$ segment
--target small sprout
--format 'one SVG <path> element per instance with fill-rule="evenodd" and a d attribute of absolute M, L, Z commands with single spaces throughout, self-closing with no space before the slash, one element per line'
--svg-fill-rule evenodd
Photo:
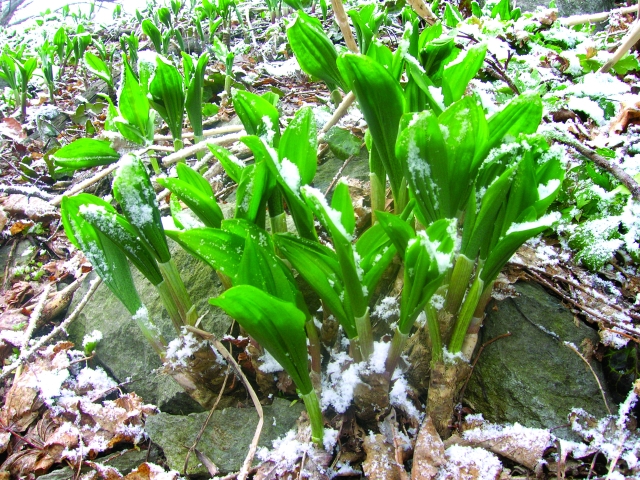
<path fill-rule="evenodd" d="M 93 353 L 97 347 L 98 343 L 102 340 L 103 336 L 101 332 L 97 330 L 93 330 L 92 332 L 84 337 L 83 340 L 84 353 L 86 357 L 90 357 Z"/>

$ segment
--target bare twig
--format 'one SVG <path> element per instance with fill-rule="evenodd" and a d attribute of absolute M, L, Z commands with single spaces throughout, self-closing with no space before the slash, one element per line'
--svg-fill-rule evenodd
<path fill-rule="evenodd" d="M 547 129 L 542 133 L 551 139 L 559 142 L 572 148 L 584 156 L 597 165 L 610 173 L 628 189 L 636 200 L 640 200 L 640 186 L 633 177 L 632 177 L 620 167 L 610 162 L 604 157 L 577 141 L 568 137 L 564 134 L 556 129 Z"/>
<path fill-rule="evenodd" d="M 19 194 L 24 195 L 28 197 L 34 197 L 39 198 L 43 200 L 48 201 L 54 198 L 53 196 L 39 189 L 32 187 L 26 187 L 6 185 L 0 185 L 0 192 L 11 194 Z"/>
<path fill-rule="evenodd" d="M 39 338 L 37 342 L 27 351 L 22 352 L 17 360 L 10 365 L 4 368 L 2 373 L 0 375 L 0 380 L 2 380 L 33 356 L 35 352 L 56 336 L 61 332 L 66 331 L 66 329 L 77 317 L 79 315 L 101 283 L 101 279 L 99 277 L 91 282 L 89 289 L 85 295 L 73 311 L 61 324 L 56 327 L 47 335 Z"/>
<path fill-rule="evenodd" d="M 355 156 L 356 155 L 351 155 L 345 160 L 340 168 L 328 186 L 324 193 L 325 197 L 330 192 L 341 177 L 343 172 L 346 167 L 351 161 Z"/>
<path fill-rule="evenodd" d="M 29 320 L 20 349 L 22 351 L 26 350 L 38 323 L 49 295 L 52 285 L 51 283 L 47 283 L 44 287 L 37 304 L 31 314 Z M 15 378 L 20 377 L 22 368 L 20 364 L 16 371 Z"/>
<path fill-rule="evenodd" d="M 499 335 L 493 338 L 482 344 L 472 364 L 468 375 L 463 385 L 459 395 L 459 402 L 461 402 L 464 396 L 465 391 L 468 383 L 473 373 L 475 367 L 485 347 L 500 339 L 508 337 L 512 335 L 509 331 L 507 333 Z"/>
<path fill-rule="evenodd" d="M 61 195 L 57 196 L 48 202 L 54 206 L 59 206 L 62 200 L 66 196 L 70 196 L 80 192 L 97 182 L 104 178 L 116 170 L 118 165 L 119 164 L 115 163 L 110 165 L 104 169 L 100 171 L 92 177 L 76 185 Z"/>
<path fill-rule="evenodd" d="M 204 130 L 202 136 L 205 138 L 213 136 L 235 133 L 242 131 L 245 128 L 241 125 L 230 125 L 207 130 Z M 154 141 L 172 141 L 173 137 L 170 135 L 154 135 Z M 194 139 L 194 132 L 183 132 L 182 137 L 184 139 Z"/>
<path fill-rule="evenodd" d="M 438 19 L 433 12 L 427 3 L 423 0 L 408 0 L 409 5 L 413 8 L 414 11 L 430 25 L 432 25 L 436 23 Z"/>
<path fill-rule="evenodd" d="M 253 388 L 242 370 L 233 357 L 219 340 L 211 333 L 187 325 L 186 329 L 207 339 L 211 342 L 213 348 L 217 350 L 234 369 L 244 384 L 253 402 L 259 417 L 258 425 L 247 455 L 238 476 L 239 480 L 245 480 L 248 476 L 260 436 L 264 420 L 263 410 L 259 400 Z"/>
<path fill-rule="evenodd" d="M 211 139 L 204 140 L 192 146 L 184 148 L 173 154 L 166 156 L 162 161 L 163 166 L 167 166 L 187 158 L 199 152 L 208 150 L 208 144 L 225 145 L 229 145 L 239 140 L 244 135 L 241 133 L 237 133 L 233 134 L 230 134 Z"/>
<path fill-rule="evenodd" d="M 221 387 L 218 395 L 209 413 L 195 439 L 193 445 L 189 449 L 186 456 L 184 465 L 183 470 L 183 474 L 186 475 L 190 456 L 193 451 L 195 450 L 207 427 L 220 401 L 226 387 L 227 382 L 229 377 L 229 369 L 227 369 L 227 373 L 224 379 L 223 383 Z"/>
<path fill-rule="evenodd" d="M 318 139 L 318 143 L 324 141 L 324 134 L 333 126 L 347 113 L 348 109 L 353 103 L 355 100 L 355 95 L 352 90 L 345 96 L 340 104 L 336 109 L 333 115 L 330 119 L 324 126 L 321 130 Z"/>
<path fill-rule="evenodd" d="M 592 14 L 579 15 L 558 19 L 564 26 L 570 26 L 588 23 L 595 23 L 607 20 L 611 15 L 618 14 L 629 14 L 638 12 L 638 6 L 630 6 L 605 12 Z"/>
<path fill-rule="evenodd" d="M 618 48 L 611 59 L 604 64 L 598 71 L 598 73 L 605 73 L 609 71 L 631 48 L 634 45 L 640 40 L 640 20 L 636 20 L 632 25 L 623 40 L 621 45 Z"/>
<path fill-rule="evenodd" d="M 612 414 L 611 410 L 609 407 L 604 390 L 600 381 L 600 380 L 593 369 L 591 365 L 587 360 L 581 353 L 573 343 L 564 341 L 563 344 L 568 348 L 575 352 L 587 366 L 591 372 L 597 383 L 604 402 L 606 408 L 609 414 Z"/>
<path fill-rule="evenodd" d="M 332 7 L 336 21 L 341 31 L 347 46 L 352 53 L 359 53 L 359 49 L 352 32 L 348 20 L 348 18 L 345 12 L 342 0 L 331 0 Z"/>

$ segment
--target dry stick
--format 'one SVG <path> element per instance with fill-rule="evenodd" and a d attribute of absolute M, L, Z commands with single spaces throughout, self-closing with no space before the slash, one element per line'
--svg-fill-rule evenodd
<path fill-rule="evenodd" d="M 237 133 L 245 128 L 241 125 L 229 125 L 227 126 L 220 127 L 203 131 L 203 137 L 209 137 L 218 135 L 222 135 L 232 133 Z M 154 135 L 154 141 L 172 141 L 173 137 L 170 135 Z M 181 135 L 183 139 L 194 139 L 194 132 L 185 132 Z"/>
<path fill-rule="evenodd" d="M 93 184 L 104 178 L 110 174 L 117 169 L 118 165 L 119 164 L 115 163 L 102 170 L 92 177 L 78 184 L 65 192 L 61 195 L 59 195 L 52 199 L 49 203 L 54 206 L 60 206 L 61 201 L 64 197 L 73 195 L 82 191 Z"/>
<path fill-rule="evenodd" d="M 599 292 L 590 287 L 588 288 L 575 281 L 556 274 L 550 274 L 543 269 L 538 268 L 536 267 L 528 266 L 524 268 L 530 271 L 534 271 L 542 275 L 546 275 L 552 279 L 566 283 L 580 290 L 586 294 L 605 303 L 608 306 L 625 314 L 634 319 L 640 320 L 640 315 L 611 302 L 611 300 Z"/>
<path fill-rule="evenodd" d="M 636 13 L 640 10 L 638 6 L 627 7 L 600 13 L 593 14 L 577 15 L 559 19 L 559 21 L 565 26 L 570 26 L 588 23 L 595 23 L 604 21 L 614 14 L 627 14 Z"/>
<path fill-rule="evenodd" d="M 640 40 L 640 20 L 636 20 L 632 25 L 627 34 L 624 38 L 621 45 L 618 48 L 611 59 L 604 64 L 598 71 L 598 73 L 607 73 L 630 49 L 630 48 Z"/>
<path fill-rule="evenodd" d="M 339 26 L 346 44 L 350 51 L 354 53 L 359 53 L 359 49 L 356 42 L 348 22 L 348 18 L 345 12 L 342 0 L 331 0 L 332 6 L 334 13 L 335 19 Z"/>
<path fill-rule="evenodd" d="M 263 410 L 259 400 L 253 388 L 242 370 L 233 357 L 219 340 L 213 334 L 190 326 L 185 326 L 187 330 L 197 334 L 213 343 L 211 348 L 215 348 L 231 365 L 241 379 L 253 402 L 259 417 L 259 421 L 251 444 L 246 458 L 238 475 L 238 479 L 245 480 L 248 475 L 256 451 L 264 420 Z"/>
<path fill-rule="evenodd" d="M 332 180 L 327 188 L 324 193 L 325 197 L 326 197 L 329 192 L 330 192 L 341 177 L 343 172 L 346 167 L 350 162 L 357 155 L 351 155 L 345 160 L 340 168 Z M 360 148 L 362 148 L 362 144 Z"/>
<path fill-rule="evenodd" d="M 465 391 L 468 383 L 473 373 L 475 367 L 485 347 L 500 339 L 508 337 L 512 335 L 511 332 L 507 332 L 507 333 L 499 335 L 493 338 L 482 344 L 472 364 L 471 369 L 463 385 L 459 395 L 459 402 L 461 402 L 464 396 Z"/>
<path fill-rule="evenodd" d="M 18 241 L 14 240 L 11 246 L 6 262 L 6 264 L 3 275 L 2 289 L 3 293 L 6 290 L 10 280 L 9 275 L 11 267 L 15 253 L 17 247 Z"/>
<path fill-rule="evenodd" d="M 18 194 L 23 195 L 29 197 L 34 197 L 39 198 L 43 200 L 48 201 L 54 198 L 53 196 L 32 186 L 27 187 L 4 185 L 0 185 L 0 192 L 10 194 Z"/>
<path fill-rule="evenodd" d="M 29 318 L 29 321 L 26 329 L 24 333 L 24 338 L 19 350 L 23 351 L 27 349 L 30 340 L 35 330 L 43 311 L 51 289 L 52 285 L 51 283 L 47 283 L 44 288 L 36 305 Z M 22 367 L 21 365 L 17 368 L 15 376 L 16 378 L 20 376 L 22 371 Z"/>
<path fill-rule="evenodd" d="M 227 372 L 222 385 L 218 395 L 209 413 L 195 439 L 193 445 L 189 449 L 186 456 L 184 465 L 183 470 L 183 474 L 186 475 L 187 473 L 188 464 L 191 453 L 195 450 L 204 433 L 206 428 L 211 420 L 212 416 L 215 411 L 224 392 L 229 376 L 229 369 L 228 367 Z"/>
<path fill-rule="evenodd" d="M 610 162 L 604 157 L 575 140 L 569 138 L 556 130 L 548 130 L 543 133 L 548 134 L 550 138 L 570 147 L 586 157 L 597 165 L 610 173 L 628 189 L 636 200 L 640 200 L 640 186 L 635 179 L 618 166 Z M 637 31 L 640 33 L 640 29 Z"/>
<path fill-rule="evenodd" d="M 571 350 L 575 352 L 587 366 L 596 380 L 606 408 L 610 416 L 612 413 L 609 407 L 604 390 L 598 377 L 590 364 L 587 360 L 581 353 L 573 343 L 564 341 L 563 344 Z"/>
<path fill-rule="evenodd" d="M 240 132 L 235 134 L 229 134 L 212 139 L 204 140 L 192 146 L 184 148 L 173 154 L 166 156 L 162 161 L 163 166 L 167 166 L 187 158 L 199 152 L 208 150 L 208 144 L 225 145 L 233 143 L 238 140 L 244 135 Z"/>
<path fill-rule="evenodd" d="M 18 359 L 9 366 L 4 368 L 2 374 L 0 374 L 0 380 L 2 380 L 21 365 L 32 357 L 36 351 L 52 339 L 58 334 L 66 329 L 77 317 L 79 315 L 101 283 L 103 281 L 98 277 L 91 282 L 91 283 L 88 291 L 73 311 L 61 324 L 56 327 L 47 335 L 41 338 L 34 344 L 30 350 L 21 353 Z"/>
<path fill-rule="evenodd" d="M 531 276 L 537 280 L 540 283 L 553 291 L 566 301 L 570 303 L 587 314 L 601 321 L 626 331 L 631 334 L 637 336 L 637 333 L 623 325 L 617 324 L 608 318 L 602 315 L 596 311 L 579 303 L 568 296 L 562 291 L 533 271 L 530 271 Z"/>

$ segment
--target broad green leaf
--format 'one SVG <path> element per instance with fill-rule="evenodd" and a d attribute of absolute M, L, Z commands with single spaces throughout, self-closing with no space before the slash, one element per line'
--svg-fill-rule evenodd
<path fill-rule="evenodd" d="M 449 199 L 447 203 L 450 209 L 446 210 L 441 209 L 444 218 L 454 218 L 464 206 L 471 186 L 477 175 L 480 166 L 479 155 L 486 150 L 485 146 L 488 135 L 488 125 L 482 108 L 473 97 L 465 97 L 448 107 L 438 118 L 442 131 L 447 133 L 446 144 L 449 167 L 448 181 L 447 185 L 441 185 L 441 188 L 447 188 Z"/>
<path fill-rule="evenodd" d="M 445 106 L 449 106 L 463 96 L 469 83 L 476 75 L 482 66 L 487 50 L 487 43 L 480 43 L 469 48 L 462 59 L 456 59 L 456 61 L 446 66 L 443 73 L 442 86 Z"/>
<path fill-rule="evenodd" d="M 331 208 L 340 213 L 340 221 L 348 235 L 352 237 L 354 235 L 355 227 L 355 217 L 353 205 L 348 185 L 344 181 L 340 180 L 336 186 L 331 201 Z"/>
<path fill-rule="evenodd" d="M 343 307 L 344 289 L 340 265 L 334 252 L 315 241 L 312 241 L 289 234 L 276 234 L 275 241 L 278 249 L 313 289 L 342 326 L 348 338 L 356 337 L 357 333 L 352 313 Z"/>
<path fill-rule="evenodd" d="M 346 129 L 335 126 L 327 131 L 324 138 L 332 152 L 335 156 L 342 160 L 346 160 L 350 156 L 356 155 L 360 152 L 363 141 L 361 139 Z"/>
<path fill-rule="evenodd" d="M 124 65 L 120 90 L 118 97 L 118 107 L 121 116 L 130 127 L 135 128 L 143 139 L 148 139 L 153 132 L 153 127 L 149 133 L 150 108 L 149 103 L 130 66 L 125 61 Z M 117 123 L 119 129 L 123 123 Z"/>
<path fill-rule="evenodd" d="M 197 172 L 183 163 L 178 163 L 177 168 L 178 174 L 178 178 L 158 178 L 157 182 L 164 187 L 168 189 L 187 205 L 193 212 L 206 226 L 219 228 L 223 218 L 223 214 L 215 199 L 213 191 L 209 183 Z"/>
<path fill-rule="evenodd" d="M 120 159 L 113 183 L 113 192 L 114 196 L 122 208 L 125 217 L 137 230 L 140 236 L 151 248 L 157 260 L 162 263 L 168 262 L 171 257 L 166 240 L 154 191 L 147 172 L 141 161 L 134 154 L 127 154 Z"/>
<path fill-rule="evenodd" d="M 300 177 L 301 185 L 310 184 L 315 176 L 317 165 L 317 131 L 316 124 L 312 109 L 309 107 L 303 107 L 297 112 L 283 133 L 278 149 L 279 160 L 281 165 L 285 158 L 297 167 Z"/>
<path fill-rule="evenodd" d="M 506 136 L 516 137 L 522 133 L 534 133 L 537 129 L 542 118 L 543 107 L 541 99 L 537 93 L 524 93 L 513 100 L 504 108 L 488 119 L 489 131 L 489 137 L 485 148 L 486 152 L 481 157 L 482 160 L 490 149 L 494 148 L 500 144 Z"/>
<path fill-rule="evenodd" d="M 155 258 L 139 238 L 137 231 L 124 217 L 118 214 L 112 206 L 96 197 L 89 199 L 79 207 L 79 215 L 106 236 L 123 251 L 136 268 L 155 286 L 159 285 L 163 280 L 163 278 Z"/>
<path fill-rule="evenodd" d="M 403 176 L 403 169 L 395 154 L 395 145 L 398 134 L 399 123 L 404 109 L 404 98 L 398 82 L 388 73 L 384 67 L 366 56 L 353 54 L 342 54 L 338 60 L 338 65 L 345 78 L 349 81 L 369 128 L 375 146 L 389 178 L 394 198 L 399 198 Z"/>
<path fill-rule="evenodd" d="M 75 169 L 90 168 L 96 166 L 109 164 L 117 161 L 120 157 L 118 153 L 111 147 L 109 142 L 105 141 L 87 138 L 80 138 L 56 151 L 52 156 L 57 166 L 67 169 Z"/>
<path fill-rule="evenodd" d="M 241 260 L 245 243 L 245 239 L 233 233 L 218 229 L 204 227 L 202 228 L 195 228 L 182 232 L 178 232 L 166 231 L 167 235 L 178 243 L 193 255 L 209 265 L 216 270 L 230 277 L 234 283 Z"/>
<path fill-rule="evenodd" d="M 271 180 L 271 174 L 267 165 L 263 162 L 257 162 L 246 167 L 242 172 L 236 193 L 236 207 L 234 217 L 244 219 L 253 222 L 257 222 L 260 215 L 264 213 L 270 190 L 272 187 Z"/>
<path fill-rule="evenodd" d="M 377 217 L 381 226 L 393 242 L 397 250 L 403 258 L 410 240 L 415 237 L 416 233 L 412 226 L 398 216 L 387 212 L 376 212 Z"/>
<path fill-rule="evenodd" d="M 208 63 L 209 57 L 208 53 L 203 53 L 198 60 L 197 64 L 193 73 L 193 78 L 189 77 L 190 79 L 186 93 L 185 104 L 188 117 L 197 142 L 201 138 L 203 133 L 202 116 L 203 92 L 203 86 L 205 70 Z"/>
<path fill-rule="evenodd" d="M 310 75 L 321 79 L 327 83 L 331 91 L 337 85 L 345 92 L 349 90 L 348 86 L 344 80 L 336 64 L 338 54 L 335 47 L 324 31 L 321 22 L 300 10 L 294 20 L 287 29 L 287 36 L 291 47 L 302 70 Z"/>
<path fill-rule="evenodd" d="M 401 131 L 396 148 L 398 158 L 401 163 L 417 206 L 416 214 L 424 226 L 446 216 L 441 213 L 451 211 L 450 198 L 448 194 L 448 186 L 450 181 L 457 181 L 450 176 L 450 166 L 445 141 L 436 116 L 429 111 L 408 115 L 408 127 Z"/>
<path fill-rule="evenodd" d="M 235 183 L 239 183 L 242 175 L 242 171 L 246 168 L 246 165 L 234 155 L 224 147 L 211 143 L 207 145 L 209 149 L 215 156 L 217 158 L 227 174 Z"/>
<path fill-rule="evenodd" d="M 183 78 L 176 67 L 167 60 L 158 55 L 156 70 L 149 86 L 149 91 L 152 97 L 152 104 L 168 125 L 174 140 L 181 140 L 182 136 L 182 126 L 184 115 L 185 96 L 183 82 Z"/>
<path fill-rule="evenodd" d="M 235 90 L 232 95 L 234 108 L 246 131 L 250 135 L 255 135 L 265 138 L 268 144 L 277 147 L 280 139 L 279 116 L 278 110 L 267 100 L 253 93 L 242 90 Z"/>
<path fill-rule="evenodd" d="M 85 52 L 84 58 L 87 68 L 91 71 L 97 76 L 103 80 L 113 89 L 113 81 L 110 69 L 107 65 L 101 58 L 94 54 L 90 52 Z"/>
<path fill-rule="evenodd" d="M 445 6 L 444 21 L 445 25 L 451 28 L 456 28 L 459 23 L 463 21 L 463 18 L 460 12 L 456 6 L 447 2 Z"/>
<path fill-rule="evenodd" d="M 252 337 L 269 352 L 282 367 L 287 371 L 302 394 L 309 394 L 313 388 L 309 377 L 308 366 L 305 327 L 305 314 L 296 307 L 294 303 L 281 300 L 250 285 L 239 285 L 228 290 L 218 297 L 210 300 L 211 304 L 221 308 L 241 325 L 247 332 Z"/>
<path fill-rule="evenodd" d="M 72 243 L 83 252 L 92 264 L 93 268 L 107 286 L 123 304 L 131 314 L 135 315 L 142 306 L 141 302 L 134 285 L 127 259 L 116 245 L 107 237 L 83 219 L 79 214 L 79 207 L 87 202 L 88 194 L 80 194 L 73 197 L 63 197 L 61 204 L 61 217 L 65 232 Z"/>

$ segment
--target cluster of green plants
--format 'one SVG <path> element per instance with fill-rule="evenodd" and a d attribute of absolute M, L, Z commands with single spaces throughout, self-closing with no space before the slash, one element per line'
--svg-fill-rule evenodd
<path fill-rule="evenodd" d="M 179 336 L 199 318 L 170 254 L 167 237 L 216 270 L 225 291 L 209 303 L 222 309 L 280 363 L 293 380 L 308 410 L 313 441 L 322 443 L 323 421 L 319 399 L 324 350 L 335 338 L 322 338 L 298 281 L 302 278 L 322 304 L 323 322 L 337 321 L 348 342 L 351 361 L 367 363 L 376 351 L 370 310 L 376 304 L 384 274 L 397 275 L 403 286 L 399 301 L 399 315 L 382 371 L 374 372 L 385 389 L 370 405 L 378 416 L 388 407 L 390 382 L 410 336 L 422 328 L 428 333 L 427 358 L 416 359 L 429 365 L 427 412 L 441 433 L 446 434 L 460 384 L 472 355 L 494 283 L 503 266 L 524 242 L 548 229 L 561 218 L 574 222 L 579 215 L 603 218 L 601 204 L 579 184 L 583 178 L 612 193 L 618 188 L 607 176 L 588 166 L 565 173 L 561 151 L 537 133 L 544 111 L 561 87 L 524 74 L 524 62 L 508 61 L 504 72 L 514 77 L 516 87 L 496 92 L 501 105 L 488 116 L 479 94 L 468 94 L 470 82 L 477 77 L 488 59 L 487 43 L 474 39 L 461 48 L 456 27 L 463 21 L 479 26 L 501 24 L 505 34 L 524 16 L 506 0 L 479 5 L 471 1 L 472 17 L 465 20 L 454 4 L 443 4 L 440 22 L 428 28 L 409 7 L 397 13 L 405 28 L 395 50 L 379 39 L 380 32 L 397 15 L 378 3 L 348 10 L 361 54 L 344 52 L 332 42 L 319 19 L 303 10 L 312 4 L 285 1 L 299 11 L 287 26 L 287 40 L 302 70 L 326 84 L 336 105 L 351 91 L 369 127 L 364 140 L 369 154 L 371 224 L 358 230 L 348 183 L 339 181 L 329 197 L 314 188 L 319 140 L 313 109 L 302 107 L 283 129 L 276 93 L 257 94 L 232 88 L 234 52 L 228 41 L 233 12 L 241 19 L 234 0 L 171 1 L 169 7 L 148 8 L 136 18 L 157 54 L 141 56 L 136 35 L 122 38 L 120 76 L 114 47 L 108 47 L 88 33 L 78 16 L 75 28 L 60 27 L 53 38 L 45 38 L 34 57 L 6 46 L 0 61 L 0 74 L 14 91 L 14 105 L 25 115 L 27 85 L 39 62 L 53 102 L 56 82 L 54 66 L 62 73 L 67 63 L 80 64 L 108 85 L 106 129 L 141 148 L 123 156 L 106 140 L 82 137 L 49 154 L 57 176 L 92 167 L 118 162 L 113 185 L 113 202 L 85 193 L 62 200 L 62 220 L 68 237 L 87 256 L 102 279 L 125 306 L 161 359 L 166 360 L 167 344 L 136 291 L 129 266 L 133 265 L 154 285 Z M 174 176 L 165 176 L 156 161 L 149 168 L 144 153 L 152 145 L 160 119 L 167 126 L 176 152 L 184 149 L 184 126 L 187 119 L 197 143 L 204 140 L 203 119 L 206 73 L 212 56 L 225 64 L 225 91 L 247 134 L 239 140 L 253 153 L 253 162 L 241 162 L 227 149 L 212 143 L 208 147 L 237 187 L 233 215 L 226 219 L 206 178 L 184 162 L 178 163 Z M 149 172 L 153 170 L 157 183 L 170 191 L 170 210 L 176 228 L 164 229 Z M 572 243 L 583 252 L 596 241 L 587 222 L 570 235 Z M 185 40 L 193 33 L 211 49 L 197 57 L 189 53 Z M 537 24 L 531 30 L 530 44 L 554 45 Z M 621 201 L 604 215 L 623 217 L 633 207 Z M 607 229 L 611 241 L 628 234 L 616 226 Z M 586 57 L 580 61 L 584 75 L 593 67 Z M 267 2 L 270 10 L 280 12 L 280 2 Z M 185 209 L 197 218 L 185 222 Z M 423 313 L 427 320 L 422 327 L 416 321 Z M 630 198 L 621 190 L 618 198 Z"/>
<path fill-rule="evenodd" d="M 330 199 L 313 187 L 317 161 L 318 136 L 312 109 L 301 108 L 282 131 L 277 95 L 235 90 L 230 98 L 247 134 L 240 140 L 253 152 L 254 162 L 246 165 L 225 148 L 212 144 L 208 147 L 237 186 L 234 217 L 224 218 L 210 185 L 199 172 L 180 162 L 175 177 L 157 177 L 158 183 L 171 191 L 174 231 L 163 227 L 146 166 L 136 154 L 119 155 L 105 140 L 78 139 L 52 155 L 59 168 L 71 170 L 119 161 L 112 191 L 122 213 L 111 203 L 86 193 L 62 200 L 62 219 L 69 238 L 86 254 L 105 283 L 124 304 L 162 359 L 167 345 L 144 308 L 132 283 L 129 262 L 156 286 L 178 334 L 183 326 L 193 326 L 198 316 L 168 251 L 167 236 L 216 270 L 226 291 L 209 302 L 225 311 L 283 366 L 295 383 L 309 413 L 313 441 L 322 442 L 323 424 L 319 401 L 322 351 L 318 329 L 295 279 L 298 274 L 321 300 L 326 319 L 330 314 L 340 324 L 354 362 L 369 362 L 375 349 L 370 314 L 380 280 L 397 256 L 402 263 L 400 313 L 381 377 L 387 388 L 418 317 L 424 311 L 429 338 L 431 375 L 427 409 L 441 431 L 447 431 L 461 369 L 467 367 L 493 284 L 500 270 L 523 242 L 547 229 L 558 216 L 546 214 L 564 179 L 564 170 L 545 139 L 535 134 L 542 117 L 542 99 L 534 93 L 520 95 L 488 118 L 475 95 L 466 95 L 467 86 L 483 66 L 488 45 L 481 43 L 465 49 L 458 47 L 454 33 L 440 23 L 422 30 L 420 19 L 410 10 L 404 10 L 405 32 L 395 52 L 375 37 L 387 13 L 374 5 L 350 12 L 362 54 L 339 53 L 318 20 L 300 10 L 288 28 L 289 43 L 304 71 L 325 81 L 332 91 L 353 92 L 368 125 L 366 143 L 369 153 L 373 223 L 363 232 L 356 232 L 354 209 L 348 185 L 339 181 Z M 131 64 L 132 49 L 125 63 L 116 103 L 110 101 L 106 128 L 145 148 L 153 142 L 156 111 L 170 129 L 176 151 L 181 149 L 185 109 L 197 139 L 202 133 L 202 80 L 208 56 L 196 60 L 182 51 L 182 69 L 160 55 L 153 66 L 138 61 L 138 75 Z M 170 32 L 180 6 L 173 6 L 159 19 Z M 184 204 L 203 225 L 195 228 L 180 220 Z M 371 408 L 383 410 L 388 401 L 388 388 Z M 92 71 L 107 78 L 107 71 L 91 56 Z M 390 212 L 385 209 L 387 183 L 394 203 Z M 486 15 L 506 15 L 492 6 Z M 293 220 L 294 232 L 287 227 L 287 217 Z M 519 15 L 508 8 L 510 19 Z M 162 42 L 152 42 L 162 52 Z"/>

